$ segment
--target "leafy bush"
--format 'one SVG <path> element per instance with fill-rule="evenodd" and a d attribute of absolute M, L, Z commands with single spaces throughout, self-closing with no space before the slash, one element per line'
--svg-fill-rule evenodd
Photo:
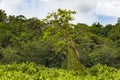
<path fill-rule="evenodd" d="M 87 70 L 80 72 L 82 71 L 73 71 L 54 68 L 48 68 L 41 65 L 37 65 L 34 63 L 30 63 L 26 62 L 28 63 L 15 64 L 17 63 L 14 64 L 0 65 L 0 80 L 120 80 L 120 70 L 118 70 L 112 67 L 107 67 L 109 66 L 99 64 L 95 66 L 94 66 L 91 68 L 85 69 Z"/>

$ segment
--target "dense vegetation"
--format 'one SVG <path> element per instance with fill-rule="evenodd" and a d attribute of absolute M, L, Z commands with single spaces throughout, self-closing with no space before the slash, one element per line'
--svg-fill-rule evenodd
<path fill-rule="evenodd" d="M 35 17 L 27 19 L 24 15 L 20 15 L 16 16 L 12 15 L 7 16 L 7 14 L 2 10 L 0 10 L 0 56 L 1 72 L 4 72 L 4 74 L 1 74 L 1 78 L 6 79 L 5 75 L 9 75 L 14 76 L 9 78 L 15 78 L 14 74 L 18 74 L 18 78 L 19 76 L 21 80 L 23 76 L 26 79 L 31 77 L 31 79 L 35 77 L 39 75 L 43 74 L 41 77 L 42 78 L 47 75 L 49 76 L 48 78 L 52 79 L 51 77 L 55 75 L 55 73 L 60 74 L 55 77 L 54 76 L 55 80 L 62 78 L 62 80 L 67 80 L 68 76 L 72 77 L 71 80 L 80 80 L 78 79 L 84 80 L 83 77 L 88 78 L 89 80 L 89 77 L 93 78 L 92 80 L 96 79 L 100 77 L 100 79 L 105 78 L 106 75 L 107 80 L 114 78 L 115 80 L 119 80 L 119 75 L 120 71 L 114 68 L 118 68 L 119 70 L 120 66 L 120 24 L 119 22 L 114 25 L 109 24 L 109 25 L 104 26 L 99 23 L 93 23 L 93 25 L 89 26 L 85 24 L 80 23 L 74 24 L 70 22 L 75 19 L 71 15 L 76 13 L 75 11 L 58 9 L 56 12 L 48 14 L 48 15 L 45 19 L 41 19 L 41 20 Z M 26 73 L 12 69 L 14 71 L 10 71 L 6 72 L 7 71 L 7 66 L 12 63 L 17 62 L 15 63 L 27 62 L 33 62 L 38 65 L 43 65 L 50 68 L 46 68 L 42 70 L 43 73 L 39 74 L 40 71 L 35 72 L 34 76 L 30 76 L 33 74 Z M 27 67 L 27 64 L 20 64 L 16 65 L 10 65 L 11 68 L 21 68 L 16 66 L 19 66 L 26 65 Z M 53 67 L 56 68 L 60 68 L 68 70 L 74 70 L 75 72 L 70 72 L 59 69 L 53 69 Z M 79 74 L 75 73 L 77 71 L 83 71 L 82 76 L 79 76 Z M 84 70 L 89 67 L 91 69 L 88 69 L 88 74 L 84 75 L 83 73 L 87 71 L 86 70 Z M 32 66 L 30 67 L 34 69 L 33 72 L 34 74 L 34 70 L 39 69 L 33 66 Z M 49 80 L 46 76 L 44 80 Z M 6 68 L 2 70 L 2 66 Z M 51 75 L 46 74 L 51 72 Z M 9 64 L 5 66 L 3 64 Z M 107 65 L 108 66 L 101 66 L 103 65 Z M 100 63 L 101 65 L 96 65 Z M 61 77 L 64 75 L 66 77 Z M 46 73 L 44 73 L 44 70 L 45 70 Z M 111 67 L 115 67 L 113 68 L 109 68 Z M 101 74 L 103 71 L 103 75 Z"/>
<path fill-rule="evenodd" d="M 20 64 L 13 64 L 1 65 L 0 68 L 0 80 L 120 80 L 120 70 L 114 69 L 116 68 L 105 66 L 107 65 L 102 65 L 98 64 L 98 65 L 91 67 L 93 68 L 85 69 L 87 70 L 80 72 L 82 71 L 72 71 L 54 68 L 47 68 L 43 66 L 37 66 L 36 64 L 32 63 L 22 63 Z"/>

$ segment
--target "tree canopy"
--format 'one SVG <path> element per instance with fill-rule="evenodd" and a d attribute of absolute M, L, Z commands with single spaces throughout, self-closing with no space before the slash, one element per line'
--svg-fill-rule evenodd
<path fill-rule="evenodd" d="M 116 23 L 115 25 L 111 25 L 111 24 L 104 26 L 99 23 L 93 23 L 93 25 L 89 26 L 85 24 L 79 23 L 75 24 L 71 22 L 75 19 L 72 15 L 76 13 L 75 11 L 58 9 L 56 12 L 50 13 L 46 17 L 45 19 L 39 19 L 35 17 L 31 18 L 27 18 L 23 15 L 17 15 L 19 16 L 11 15 L 7 16 L 7 15 L 4 10 L 0 10 L 0 64 L 6 64 L 15 62 L 18 63 L 29 61 L 27 62 L 34 62 L 37 64 L 41 64 L 46 66 L 47 67 L 51 67 L 64 68 L 76 70 L 79 69 L 83 69 L 86 67 L 90 67 L 99 63 L 104 64 L 118 68 L 120 68 L 120 23 Z"/>

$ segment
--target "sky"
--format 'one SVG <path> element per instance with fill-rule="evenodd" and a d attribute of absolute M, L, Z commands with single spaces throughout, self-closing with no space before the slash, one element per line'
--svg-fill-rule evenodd
<path fill-rule="evenodd" d="M 47 16 L 48 13 L 57 11 L 58 8 L 71 10 L 75 10 L 76 12 L 75 16 L 74 14 L 74 19 L 76 19 L 72 22 L 77 23 L 84 23 L 90 25 L 96 22 L 100 22 L 103 25 L 109 24 L 113 24 L 117 23 L 118 16 L 119 18 L 120 16 L 120 0 L 0 0 L 0 9 L 5 10 L 5 12 L 9 15 L 23 15 L 28 18 L 34 17 L 38 17 L 40 19 L 46 18 L 44 17 Z"/>

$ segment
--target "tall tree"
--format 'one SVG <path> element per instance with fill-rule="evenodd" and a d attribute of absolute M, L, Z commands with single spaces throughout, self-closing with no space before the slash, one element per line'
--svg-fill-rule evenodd
<path fill-rule="evenodd" d="M 73 20 L 72 14 L 74 14 L 77 12 L 69 10 L 64 10 L 58 9 L 58 11 L 53 13 L 49 14 L 45 20 L 45 21 L 48 25 L 48 28 L 45 30 L 43 38 L 46 42 L 46 40 L 52 41 L 53 49 L 55 52 L 56 50 L 56 53 L 62 52 L 67 55 L 68 61 L 67 67 L 70 69 L 82 69 L 84 68 L 82 64 L 81 63 L 81 59 L 79 55 L 79 52 L 78 51 L 76 41 L 75 43 L 74 39 L 76 36 L 73 24 L 72 24 L 69 22 Z"/>

